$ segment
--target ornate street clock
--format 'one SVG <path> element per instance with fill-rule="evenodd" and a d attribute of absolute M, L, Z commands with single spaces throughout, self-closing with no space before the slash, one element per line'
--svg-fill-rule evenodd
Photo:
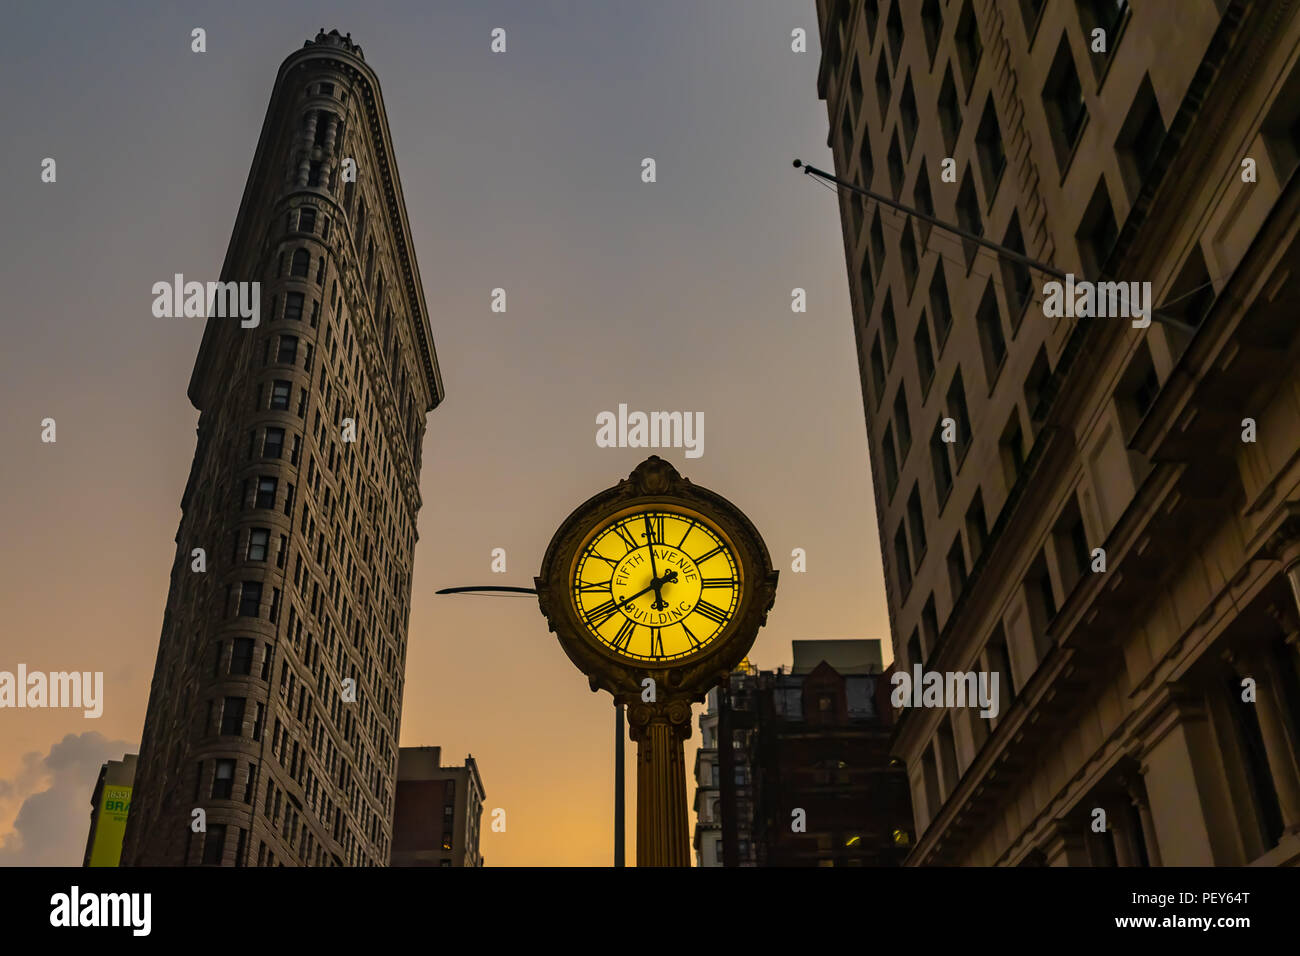
<path fill-rule="evenodd" d="M 670 463 L 651 455 L 624 480 L 579 505 L 554 534 L 535 582 L 541 610 L 569 658 L 588 678 L 592 690 L 605 689 L 627 707 L 632 738 L 638 742 L 637 865 L 689 865 L 683 742 L 690 736 L 691 703 L 699 701 L 745 657 L 774 602 L 777 576 L 761 537 L 746 516 L 728 500 L 683 478 Z"/>

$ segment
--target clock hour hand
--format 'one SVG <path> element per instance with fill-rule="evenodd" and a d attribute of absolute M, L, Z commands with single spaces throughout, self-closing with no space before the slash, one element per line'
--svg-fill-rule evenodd
<path fill-rule="evenodd" d="M 618 606 L 622 607 L 631 601 L 653 589 L 658 597 L 658 589 L 665 583 L 672 583 L 677 581 L 677 572 L 674 570 L 668 573 L 663 579 L 653 578 L 650 584 L 641 590 L 625 598 L 618 602 Z"/>

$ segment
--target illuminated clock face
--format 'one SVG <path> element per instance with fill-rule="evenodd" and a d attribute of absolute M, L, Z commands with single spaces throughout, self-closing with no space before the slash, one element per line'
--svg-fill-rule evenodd
<path fill-rule="evenodd" d="M 665 510 L 648 510 L 618 517 L 598 528 L 578 555 L 571 585 L 578 615 L 592 636 L 608 649 L 628 659 L 643 662 L 666 662 L 691 656 L 707 648 L 735 617 L 743 588 L 739 560 L 719 532 L 698 515 Z"/>

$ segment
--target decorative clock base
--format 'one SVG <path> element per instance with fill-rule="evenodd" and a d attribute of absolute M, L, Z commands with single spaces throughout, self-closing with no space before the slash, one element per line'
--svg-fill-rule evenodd
<path fill-rule="evenodd" d="M 689 701 L 676 698 L 665 703 L 647 704 L 638 699 L 629 704 L 629 720 L 632 738 L 637 742 L 637 867 L 690 866 L 690 843 L 686 798 L 684 742 L 691 734 L 691 709 Z"/>

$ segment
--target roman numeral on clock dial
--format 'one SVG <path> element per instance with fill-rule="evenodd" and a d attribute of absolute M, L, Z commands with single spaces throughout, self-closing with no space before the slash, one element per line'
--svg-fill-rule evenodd
<path fill-rule="evenodd" d="M 635 550 L 639 545 L 626 528 L 621 525 L 616 525 L 614 530 L 625 545 L 628 553 Z"/>
<path fill-rule="evenodd" d="M 694 611 L 715 622 L 720 624 L 725 623 L 728 618 L 728 613 L 705 601 L 701 601 L 695 605 Z"/>
<path fill-rule="evenodd" d="M 713 549 L 706 553 L 694 559 L 695 563 L 700 564 L 708 560 L 723 551 L 724 547 L 722 545 L 718 545 Z"/>
<path fill-rule="evenodd" d="M 662 635 L 662 628 L 653 627 L 651 628 L 652 648 L 652 654 L 656 656 L 664 656 L 664 649 Z"/>
<path fill-rule="evenodd" d="M 625 620 L 616 635 L 613 645 L 616 649 L 626 649 L 637 629 L 637 624 L 630 620 Z"/>
<path fill-rule="evenodd" d="M 737 586 L 740 582 L 735 578 L 722 578 L 724 577 L 710 578 L 702 578 L 702 588 L 731 588 Z"/>
<path fill-rule="evenodd" d="M 586 612 L 585 616 L 592 627 L 598 628 L 617 611 L 617 606 L 614 600 L 610 599 Z"/>

